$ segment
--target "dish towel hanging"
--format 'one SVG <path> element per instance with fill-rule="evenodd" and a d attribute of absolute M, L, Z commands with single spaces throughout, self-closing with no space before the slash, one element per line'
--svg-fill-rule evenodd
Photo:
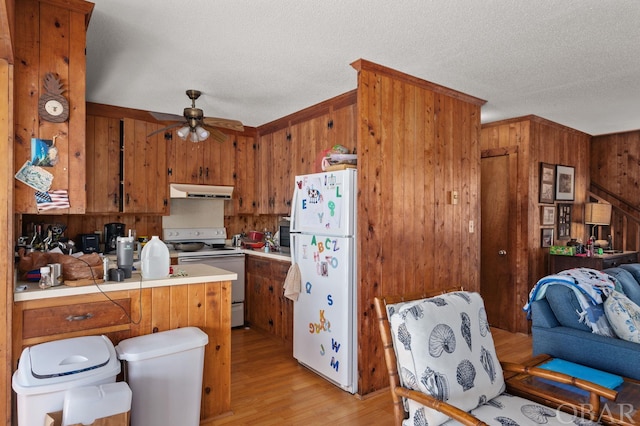
<path fill-rule="evenodd" d="M 291 300 L 296 301 L 298 300 L 299 295 L 301 288 L 301 279 L 300 270 L 297 264 L 292 264 L 288 271 L 286 278 L 284 282 L 284 296 Z"/>

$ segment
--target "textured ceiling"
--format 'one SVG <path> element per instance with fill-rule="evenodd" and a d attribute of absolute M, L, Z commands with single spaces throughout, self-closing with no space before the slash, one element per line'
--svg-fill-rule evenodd
<path fill-rule="evenodd" d="M 482 108 L 482 123 L 533 114 L 593 135 L 640 129 L 640 1 L 631 0 L 502 0 L 411 0 L 395 2 L 384 0 L 93 0 L 95 4 L 87 37 L 87 101 L 180 115 L 189 102 L 184 90 L 197 89 L 204 93 L 196 103 L 208 116 L 238 119 L 248 126 L 258 126 L 355 88 L 357 73 L 349 64 L 362 58 L 488 101 Z"/>

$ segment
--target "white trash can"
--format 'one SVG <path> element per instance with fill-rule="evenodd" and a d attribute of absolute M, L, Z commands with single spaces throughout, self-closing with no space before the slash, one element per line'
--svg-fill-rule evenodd
<path fill-rule="evenodd" d="M 19 360 L 18 368 L 12 377 L 12 386 L 17 395 L 17 404 L 18 426 L 43 425 L 47 413 L 62 411 L 66 391 L 71 388 L 115 382 L 116 377 L 120 372 L 120 362 L 117 357 L 113 344 L 106 336 L 88 336 L 60 340 L 39 344 L 24 349 Z"/>
<path fill-rule="evenodd" d="M 120 415 L 121 417 L 130 411 L 132 398 L 132 394 L 131 390 L 126 382 L 116 382 L 93 386 L 80 387 L 69 389 L 65 394 L 62 416 L 62 426 L 79 424 L 86 425 L 93 425 L 97 420 L 109 418 L 109 424 L 116 423 L 113 416 Z M 120 419 L 124 421 L 127 417 Z"/>
<path fill-rule="evenodd" d="M 186 327 L 132 338 L 121 341 L 116 347 L 117 356 L 125 362 L 125 378 L 132 391 L 131 426 L 150 426 L 167 425 L 198 426 L 200 422 L 200 409 L 202 389 L 202 375 L 204 363 L 204 347 L 208 342 L 208 335 L 196 327 Z"/>

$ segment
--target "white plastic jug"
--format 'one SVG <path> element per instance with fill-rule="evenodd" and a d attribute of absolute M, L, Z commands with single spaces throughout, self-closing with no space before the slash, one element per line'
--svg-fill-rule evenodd
<path fill-rule="evenodd" d="M 164 278 L 169 275 L 170 267 L 170 257 L 168 248 L 165 243 L 160 240 L 158 236 L 152 236 L 151 240 L 144 245 L 141 254 L 142 277 L 146 279 L 155 279 Z"/>

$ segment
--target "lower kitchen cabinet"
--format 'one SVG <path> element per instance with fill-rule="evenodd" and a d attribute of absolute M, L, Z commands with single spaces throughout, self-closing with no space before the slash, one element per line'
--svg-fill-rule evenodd
<path fill-rule="evenodd" d="M 293 327 L 293 302 L 289 299 L 284 297 L 283 285 L 291 263 L 256 256 L 248 255 L 246 263 L 246 319 L 250 326 L 267 332 L 281 339 L 287 343 L 292 345 Z"/>
<path fill-rule="evenodd" d="M 25 347 L 50 341 L 74 337 L 105 334 L 116 345 L 123 339 L 188 326 L 195 326 L 207 333 L 209 341 L 205 348 L 201 421 L 231 412 L 231 376 L 230 372 L 231 340 L 231 282 L 220 282 L 170 286 L 62 297 L 15 302 L 13 306 L 14 321 L 13 330 L 13 353 L 12 370 L 16 369 L 20 355 Z"/>

